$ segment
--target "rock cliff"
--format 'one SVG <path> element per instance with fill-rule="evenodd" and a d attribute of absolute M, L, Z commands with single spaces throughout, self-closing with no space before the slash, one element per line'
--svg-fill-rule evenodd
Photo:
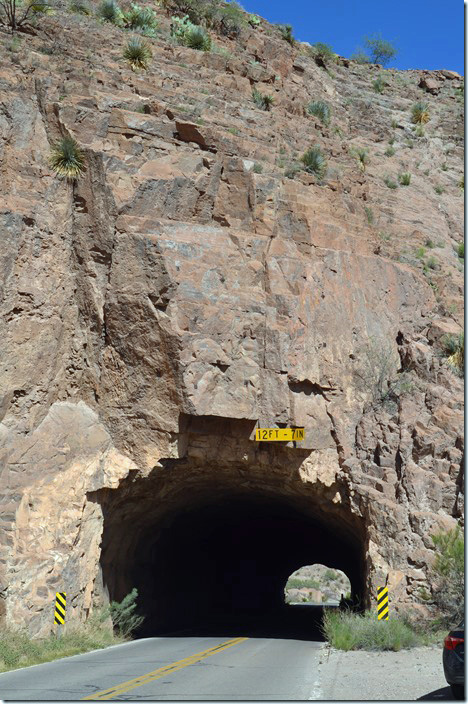
<path fill-rule="evenodd" d="M 1 300 L 0 563 L 1 618 L 40 634 L 49 631 L 55 590 L 68 592 L 69 619 L 84 621 L 97 603 L 123 596 L 136 582 L 136 567 L 128 567 L 149 534 L 161 535 L 172 516 L 208 501 L 228 501 L 231 494 L 262 495 L 293 507 L 355 549 L 353 565 L 342 557 L 316 560 L 345 570 L 368 605 L 378 585 L 388 578 L 395 607 L 416 604 L 433 558 L 431 534 L 463 520 L 463 383 L 444 352 L 446 337 L 461 332 L 463 268 L 456 249 L 463 239 L 463 122 L 458 91 L 463 79 L 449 71 L 396 71 L 339 58 L 324 68 L 303 43 L 292 46 L 268 23 L 244 27 L 237 39 L 213 35 L 216 51 L 204 52 L 180 46 L 169 36 L 170 15 L 158 8 L 159 32 L 147 40 L 153 55 L 147 71 L 133 71 L 121 57 L 128 32 L 60 7 L 13 43 L 7 31 L 0 32 Z M 73 184 L 57 177 L 49 164 L 50 147 L 65 135 L 74 137 L 85 154 L 85 173 Z M 255 427 L 305 426 L 307 439 L 296 446 L 255 442 Z M 324 182 L 293 166 L 312 145 L 319 145 L 329 164 Z M 430 120 L 418 134 L 411 121 L 411 106 L 419 100 L 427 101 Z M 329 126 L 306 111 L 310 100 L 327 101 L 333 114 Z M 252 89 L 275 97 L 270 110 L 261 110 L 252 99 Z M 412 175 L 409 186 L 388 187 L 405 171 Z M 293 570 L 314 560 L 285 565 L 280 588 Z M 384 78 L 383 93 L 372 88 L 378 75 Z M 358 148 L 367 149 L 366 164 L 356 156 Z"/>

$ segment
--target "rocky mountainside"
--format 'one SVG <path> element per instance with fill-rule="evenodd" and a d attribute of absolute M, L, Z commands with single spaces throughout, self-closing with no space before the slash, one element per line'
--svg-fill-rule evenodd
<path fill-rule="evenodd" d="M 448 361 L 462 327 L 463 155 L 462 78 L 450 71 L 387 70 L 338 57 L 324 61 L 307 44 L 291 44 L 265 20 L 254 26 L 245 23 L 235 37 L 210 29 L 211 52 L 181 46 L 171 32 L 171 5 L 154 5 L 159 27 L 144 40 L 153 53 L 146 69 L 133 70 L 122 54 L 132 32 L 58 5 L 54 14 L 39 18 L 27 33 L 0 32 L 1 241 L 2 381 L 0 440 L 0 609 L 7 623 L 25 625 L 37 633 L 47 630 L 55 590 L 68 592 L 71 618 L 84 620 L 97 602 L 134 586 L 122 567 L 114 577 L 103 566 L 132 558 L 138 539 L 136 525 L 155 526 L 168 506 L 181 506 L 208 485 L 270 492 L 313 512 L 322 525 L 355 541 L 364 564 L 360 578 L 367 601 L 383 579 L 389 579 L 395 604 L 416 604 L 434 554 L 431 533 L 453 527 L 463 517 L 463 386 L 459 371 Z M 84 156 L 84 174 L 74 183 L 58 177 L 50 163 L 51 148 L 66 136 L 75 138 Z M 305 426 L 307 439 L 297 447 L 254 442 L 255 427 Z M 300 157 L 317 145 L 327 164 L 326 174 L 306 170 Z M 329 122 L 307 111 L 311 101 L 324 101 L 332 112 Z M 426 102 L 428 122 L 412 123 L 412 107 Z M 115 531 L 108 548 L 104 531 Z"/>

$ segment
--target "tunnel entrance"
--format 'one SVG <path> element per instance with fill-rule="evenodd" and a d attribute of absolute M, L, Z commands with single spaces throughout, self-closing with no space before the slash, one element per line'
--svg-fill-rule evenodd
<path fill-rule="evenodd" d="M 145 636 L 186 628 L 203 630 L 212 627 L 244 627 L 255 622 L 272 623 L 285 608 L 284 588 L 290 574 L 303 565 L 321 563 L 345 572 L 349 577 L 353 593 L 361 596 L 365 589 L 365 536 L 362 523 L 351 513 L 342 518 L 333 503 L 329 508 L 307 496 L 287 495 L 261 487 L 242 489 L 220 479 L 201 483 L 189 491 L 179 488 L 171 499 L 148 480 L 137 480 L 112 496 L 112 501 L 103 501 L 104 527 L 101 561 L 102 583 L 109 599 L 120 600 L 135 586 L 139 591 L 138 610 L 146 618 L 138 635 Z"/>

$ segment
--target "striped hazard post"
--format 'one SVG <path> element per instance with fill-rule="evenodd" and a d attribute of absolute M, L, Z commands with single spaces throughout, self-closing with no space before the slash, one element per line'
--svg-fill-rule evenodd
<path fill-rule="evenodd" d="M 60 625 L 64 625 L 65 621 L 66 605 L 66 592 L 57 592 L 56 595 L 54 617 L 54 624 Z"/>
<path fill-rule="evenodd" d="M 377 587 L 377 604 L 378 620 L 389 620 L 389 609 L 388 602 L 389 598 L 388 593 L 388 587 Z"/>

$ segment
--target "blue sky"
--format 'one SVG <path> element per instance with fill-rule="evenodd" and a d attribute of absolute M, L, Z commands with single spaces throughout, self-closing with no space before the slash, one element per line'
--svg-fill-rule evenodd
<path fill-rule="evenodd" d="M 274 23 L 292 24 L 296 39 L 313 43 L 318 41 L 330 44 L 337 54 L 349 57 L 362 42 L 363 36 L 378 33 L 396 45 L 400 52 L 388 66 L 403 69 L 449 69 L 464 74 L 464 5 L 462 0 L 392 0 L 385 2 L 376 0 L 269 0 L 240 0 L 246 11 L 258 14 Z"/>

